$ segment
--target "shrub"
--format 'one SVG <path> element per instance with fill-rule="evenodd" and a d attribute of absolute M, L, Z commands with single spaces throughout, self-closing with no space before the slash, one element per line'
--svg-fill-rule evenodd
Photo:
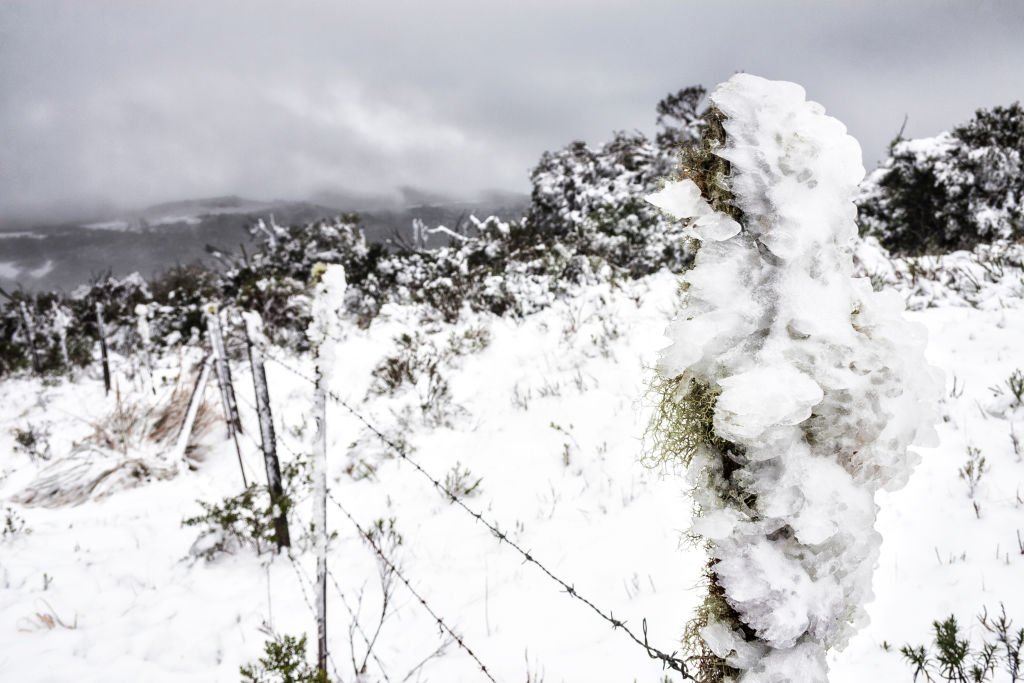
<path fill-rule="evenodd" d="M 270 503 L 270 491 L 266 485 L 251 484 L 240 493 L 233 496 L 229 496 L 216 503 L 197 501 L 203 513 L 183 519 L 182 526 L 199 527 L 200 533 L 189 552 L 210 561 L 221 553 L 232 553 L 243 547 L 254 547 L 260 552 L 278 547 L 278 541 L 276 521 L 282 514 L 286 516 L 293 506 L 295 491 L 306 475 L 304 466 L 291 462 L 282 468 L 282 480 L 285 491 L 276 505 Z"/>
<path fill-rule="evenodd" d="M 916 254 L 972 248 L 981 242 L 1024 237 L 1024 108 L 1016 103 L 1009 106 L 977 111 L 972 120 L 934 138 L 907 140 L 897 137 L 890 146 L 890 157 L 865 181 L 858 202 L 863 232 L 878 237 L 884 246 L 900 254 Z"/>
<path fill-rule="evenodd" d="M 913 681 L 921 677 L 930 683 L 934 681 L 946 681 L 952 683 L 982 683 L 994 681 L 997 670 L 1005 671 L 1013 683 L 1019 682 L 1021 675 L 1021 656 L 1024 643 L 1024 628 L 1013 631 L 1013 621 L 1007 618 L 1005 608 L 1001 605 L 1000 616 L 989 617 L 987 610 L 977 617 L 984 630 L 980 644 L 973 646 L 966 634 L 962 633 L 954 615 L 950 615 L 946 620 L 933 622 L 933 647 L 904 645 L 900 651 L 905 661 L 913 668 Z"/>
<path fill-rule="evenodd" d="M 264 656 L 260 657 L 257 663 L 244 665 L 240 669 L 241 683 L 328 683 L 328 678 L 325 672 L 309 665 L 306 659 L 307 640 L 305 634 L 299 638 L 284 634 L 266 642 L 264 646 Z"/>

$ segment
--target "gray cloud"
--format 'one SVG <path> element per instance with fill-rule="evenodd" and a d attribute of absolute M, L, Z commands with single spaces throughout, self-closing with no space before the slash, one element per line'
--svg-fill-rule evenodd
<path fill-rule="evenodd" d="M 486 2 L 222 2 L 15 2 L 0 2 L 0 216 L 59 206 L 107 203 L 134 206 L 178 198 L 236 193 L 262 198 L 298 198 L 329 188 L 380 193 L 404 184 L 466 197 L 487 188 L 526 189 L 528 170 L 542 151 L 580 137 L 597 143 L 616 129 L 653 130 L 654 103 L 670 90 L 694 83 L 713 84 L 740 70 L 801 83 L 861 140 L 868 168 L 879 159 L 906 114 L 911 135 L 931 135 L 969 117 L 974 108 L 1015 101 L 1024 90 L 1024 8 L 1020 2 L 871 1 L 843 4 L 806 1 L 648 2 L 493 0 Z"/>

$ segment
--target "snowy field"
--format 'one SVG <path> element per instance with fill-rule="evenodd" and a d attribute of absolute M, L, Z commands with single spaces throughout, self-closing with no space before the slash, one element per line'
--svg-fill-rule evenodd
<path fill-rule="evenodd" d="M 330 387 L 385 433 L 409 443 L 413 458 L 437 478 L 468 469 L 464 482 L 480 484 L 464 498 L 580 593 L 637 630 L 646 618 L 652 645 L 672 652 L 693 609 L 703 598 L 703 552 L 684 543 L 692 506 L 679 472 L 649 470 L 639 462 L 650 405 L 644 392 L 678 301 L 676 277 L 663 273 L 617 287 L 595 286 L 522 320 L 477 315 L 457 325 L 421 325 L 414 309 L 391 307 L 368 330 L 346 329 L 338 342 L 339 366 Z M 116 409 L 117 395 L 105 396 L 97 376 L 48 385 L 29 378 L 0 383 L 0 511 L 13 521 L 0 542 L 0 681 L 238 681 L 238 667 L 259 657 L 268 632 L 315 636 L 310 583 L 315 566 L 310 543 L 296 542 L 293 559 L 247 548 L 211 561 L 189 556 L 198 531 L 180 523 L 200 511 L 197 500 L 215 502 L 242 489 L 235 449 L 218 420 L 202 439 L 203 460 L 191 468 L 165 461 L 155 447 L 141 454 L 148 462 L 174 466 L 176 475 L 69 507 L 28 507 L 11 500 Z M 929 359 L 946 373 L 939 447 L 919 450 L 921 462 L 905 489 L 878 497 L 882 553 L 876 572 L 870 624 L 830 660 L 832 682 L 912 680 L 898 647 L 931 643 L 930 622 L 954 613 L 972 635 L 981 631 L 974 616 L 985 607 L 1024 620 L 1024 547 L 1024 464 L 1011 439 L 1012 428 L 1024 439 L 1024 409 L 1011 403 L 1004 381 L 1023 363 L 1024 323 L 1018 298 L 978 307 L 944 306 L 908 314 L 929 328 Z M 365 525 L 392 518 L 403 540 L 394 555 L 416 590 L 456 630 L 499 681 L 659 683 L 666 673 L 622 633 L 615 631 L 432 488 L 410 465 L 396 458 L 343 407 L 328 404 L 330 493 Z M 329 629 L 333 673 L 342 680 L 385 680 L 372 657 L 364 679 L 353 675 L 353 643 L 358 666 L 366 649 L 351 612 L 367 632 L 376 628 L 381 596 L 376 558 L 338 508 L 329 504 L 330 527 L 338 533 L 330 548 Z M 454 645 L 415 668 L 444 642 L 433 620 L 404 586 L 398 585 L 374 651 L 392 680 L 486 681 L 471 659 Z M 373 369 L 405 332 L 445 348 L 451 336 L 480 338 L 479 327 L 489 342 L 442 359 L 437 370 L 449 388 L 448 400 L 425 380 L 382 395 L 371 391 Z M 273 361 L 267 365 L 282 461 L 310 451 L 312 385 Z M 249 480 L 263 481 L 249 368 L 243 361 L 233 367 L 246 433 L 240 442 Z M 122 404 L 160 403 L 169 390 L 152 391 L 125 363 L 116 379 Z M 32 458 L 15 444 L 13 429 L 49 425 L 50 460 Z M 987 464 L 972 500 L 960 474 L 971 448 L 977 448 Z M 308 495 L 291 516 L 294 538 L 312 514 Z M 174 383 L 182 362 L 177 356 L 160 360 L 158 373 Z M 292 368 L 311 377 L 310 360 L 275 354 Z M 207 402 L 218 412 L 216 387 L 209 385 Z"/>

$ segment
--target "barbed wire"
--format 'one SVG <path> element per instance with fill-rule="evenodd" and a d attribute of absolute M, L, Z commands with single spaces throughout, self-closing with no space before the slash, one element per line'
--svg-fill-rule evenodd
<path fill-rule="evenodd" d="M 387 673 L 384 665 L 376 653 L 370 640 L 362 626 L 355 612 L 349 604 L 347 599 L 333 573 L 329 569 L 327 574 L 337 593 L 344 607 L 349 614 L 355 629 L 360 635 L 368 649 L 368 654 L 376 663 L 385 681 L 391 683 L 390 678 Z"/>
<path fill-rule="evenodd" d="M 371 431 L 378 439 L 425 478 L 454 505 L 461 509 L 487 528 L 500 542 L 512 548 L 528 563 L 532 564 L 563 589 L 566 594 L 579 601 L 612 626 L 613 630 L 621 630 L 635 643 L 644 649 L 649 658 L 660 661 L 664 670 L 671 670 L 680 674 L 684 680 L 697 680 L 689 674 L 685 660 L 677 656 L 677 651 L 667 653 L 651 645 L 648 638 L 647 619 L 642 620 L 642 639 L 622 620 L 616 619 L 611 611 L 606 612 L 576 590 L 574 586 L 556 575 L 530 553 L 513 540 L 495 524 L 467 505 L 458 496 L 409 456 L 405 448 L 392 440 L 345 400 L 332 391 L 326 390 L 324 395 L 344 408 Z M 274 354 L 266 353 L 267 358 L 298 377 L 315 385 L 316 380 L 279 359 Z"/>
<path fill-rule="evenodd" d="M 289 551 L 286 555 L 292 566 L 298 580 L 301 593 L 304 601 L 311 613 L 315 616 L 316 612 L 309 598 L 306 593 L 306 582 L 308 582 L 312 591 L 313 589 L 312 584 L 307 575 L 304 580 L 305 573 Z M 327 657 L 333 670 L 334 675 L 338 682 L 342 680 L 330 649 L 327 652 Z"/>
<path fill-rule="evenodd" d="M 380 547 L 372 535 L 364 529 L 350 512 L 328 492 L 327 497 L 349 520 L 361 536 L 385 565 L 403 584 L 431 617 L 443 633 L 447 633 L 450 638 L 474 660 L 482 672 L 492 683 L 497 683 L 485 665 L 470 647 L 464 641 L 427 602 L 423 596 L 416 590 L 408 579 Z"/>
<path fill-rule="evenodd" d="M 383 662 L 372 648 L 371 643 L 356 614 L 350 605 L 334 574 L 328 569 L 327 575 L 334 587 L 343 605 L 353 621 L 366 646 L 371 648 L 369 653 L 377 665 L 383 677 L 387 682 L 392 683 Z M 300 457 L 296 451 L 284 442 L 277 442 L 294 458 Z M 297 570 L 303 574 L 307 582 L 312 586 L 312 580 L 300 565 L 295 565 Z M 363 530 L 356 524 L 357 531 L 363 536 Z M 340 507 L 340 503 L 331 497 L 332 501 Z M 422 598 L 416 596 L 419 601 L 426 606 Z"/>

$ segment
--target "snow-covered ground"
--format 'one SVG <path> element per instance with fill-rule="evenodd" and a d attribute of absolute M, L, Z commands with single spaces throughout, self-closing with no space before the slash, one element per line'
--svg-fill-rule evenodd
<path fill-rule="evenodd" d="M 367 330 L 340 330 L 339 365 L 330 387 L 386 433 L 404 437 L 416 461 L 442 480 L 458 464 L 482 482 L 466 503 L 485 514 L 583 595 L 639 631 L 646 618 L 652 645 L 672 652 L 695 605 L 703 599 L 703 552 L 683 542 L 692 508 L 679 473 L 647 470 L 639 461 L 649 408 L 644 393 L 666 324 L 677 308 L 676 278 L 663 273 L 613 289 L 598 285 L 521 321 L 482 315 L 457 325 L 420 325 L 412 309 L 391 308 Z M 115 408 L 116 396 L 104 397 L 101 380 L 87 376 L 51 386 L 23 378 L 0 383 L 0 525 L 8 508 L 28 529 L 0 539 L 0 679 L 15 681 L 238 681 L 238 666 L 260 656 L 267 631 L 315 636 L 309 580 L 314 572 L 311 545 L 297 543 L 294 560 L 247 550 L 209 562 L 188 556 L 197 529 L 181 527 L 182 519 L 200 512 L 197 500 L 216 501 L 242 489 L 235 452 L 219 421 L 203 439 L 209 453 L 196 469 L 69 508 L 25 507 L 9 501 L 47 465 L 16 449 L 12 429 L 50 423 L 51 462 L 64 456 Z M 929 644 L 931 621 L 953 614 L 976 635 L 976 613 L 1005 604 L 1009 615 L 1024 621 L 1024 557 L 1017 533 L 1024 534 L 1024 464 L 1011 443 L 1014 407 L 991 391 L 1023 364 L 1024 318 L 1020 308 L 937 307 L 908 314 L 930 330 L 929 359 L 947 374 L 940 447 L 920 450 L 922 461 L 905 489 L 878 497 L 883 544 L 868 625 L 845 650 L 830 656 L 831 681 L 910 681 L 912 676 L 897 650 L 902 644 Z M 396 554 L 413 585 L 461 635 L 499 681 L 659 682 L 664 675 L 659 664 L 507 548 L 430 486 L 410 465 L 392 456 L 344 407 L 328 405 L 330 492 L 365 524 L 391 517 L 404 540 Z M 489 330 L 490 344 L 439 363 L 451 397 L 427 417 L 421 410 L 427 382 L 383 395 L 370 393 L 373 366 L 395 349 L 395 336 L 416 332 L 442 349 L 451 335 L 481 326 Z M 442 642 L 432 618 L 400 585 L 375 650 L 392 681 L 399 681 Z M 361 624 L 374 628 L 380 597 L 375 556 L 332 504 L 329 568 L 352 609 L 362 592 Z M 282 459 L 310 453 L 312 386 L 277 363 L 267 364 Z M 350 615 L 332 581 L 328 591 L 330 646 L 338 677 L 352 682 Z M 233 369 L 247 433 L 240 442 L 250 478 L 263 481 L 249 369 L 241 362 Z M 418 671 L 419 679 L 445 682 L 486 680 L 467 655 L 453 645 Z M 958 470 L 968 461 L 968 447 L 978 448 L 988 464 L 976 490 L 977 514 Z M 159 401 L 137 380 L 119 377 L 121 401 Z M 294 537 L 311 516 L 307 497 L 292 518 Z M 311 362 L 275 353 L 301 373 L 312 375 Z M 1016 407 L 1016 430 L 1024 442 L 1024 409 Z M 383 680 L 371 658 L 366 681 Z M 172 377 L 180 362 L 171 357 L 162 363 Z"/>

